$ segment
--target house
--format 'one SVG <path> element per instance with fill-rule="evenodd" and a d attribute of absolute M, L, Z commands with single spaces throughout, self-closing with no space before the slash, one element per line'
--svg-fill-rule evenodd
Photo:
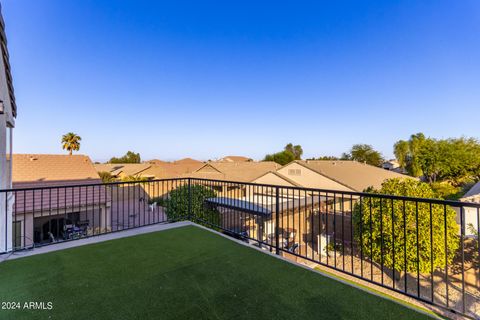
<path fill-rule="evenodd" d="M 382 165 L 382 167 L 383 169 L 393 171 L 399 173 L 406 174 L 407 172 L 405 169 L 400 166 L 399 162 L 395 159 L 390 159 L 392 160 L 385 161 Z"/>
<path fill-rule="evenodd" d="M 400 167 L 400 165 L 398 161 L 394 159 L 390 159 L 392 160 L 385 161 L 382 165 L 382 168 L 386 170 L 391 170 L 391 171 L 396 169 Z"/>
<path fill-rule="evenodd" d="M 251 162 L 254 160 L 252 159 L 247 157 L 241 156 L 227 156 L 218 160 L 218 162 Z"/>
<path fill-rule="evenodd" d="M 189 165 L 195 164 L 199 164 L 204 162 L 190 158 L 182 158 L 184 159 L 177 160 L 172 163 L 179 164 L 191 164 Z"/>
<path fill-rule="evenodd" d="M 17 115 L 17 109 L 13 86 L 9 56 L 5 31 L 5 25 L 1 11 L 1 4 L 0 7 L 0 52 L 1 56 L 0 69 L 0 169 L 0 190 L 11 188 L 12 170 L 12 136 L 15 125 L 15 119 Z M 0 193 L 0 221 L 5 222 L 0 224 L 0 234 L 11 234 L 13 193 Z M 12 238 L 0 237 L 0 252 L 8 251 L 12 246 Z"/>
<path fill-rule="evenodd" d="M 105 164 L 96 164 L 94 165 L 97 172 L 108 172 L 114 177 L 119 179 L 123 179 L 129 177 L 138 177 L 153 178 L 153 176 L 143 173 L 153 165 L 146 163 L 127 163 L 119 164 L 107 163 Z"/>
<path fill-rule="evenodd" d="M 146 163 L 154 165 L 164 164 L 168 162 L 162 160 L 156 159 L 151 159 L 153 160 L 144 161 L 144 163 Z"/>
<path fill-rule="evenodd" d="M 202 178 L 226 181 L 243 182 L 250 182 L 259 176 L 271 171 L 275 171 L 280 168 L 280 165 L 272 161 L 265 161 L 261 162 L 208 162 L 188 176 L 195 178 Z"/>
<path fill-rule="evenodd" d="M 177 161 L 175 162 L 169 162 L 159 163 L 152 165 L 146 170 L 141 174 L 144 175 L 152 176 L 156 179 L 163 179 L 180 178 L 185 177 L 194 172 L 203 166 L 204 166 L 204 163 L 195 161 Z"/>
<path fill-rule="evenodd" d="M 478 230 L 479 228 L 480 209 L 472 207 L 464 207 L 464 212 L 465 236 L 473 236 L 477 234 L 480 230 Z M 480 204 L 480 180 L 468 190 L 459 201 Z M 460 223 L 460 210 L 456 210 L 457 212 L 457 223 L 461 224 Z"/>
<path fill-rule="evenodd" d="M 307 160 L 308 161 L 297 160 L 275 170 L 265 172 L 251 181 L 261 186 L 247 186 L 246 191 L 239 197 L 222 195 L 208 200 L 210 205 L 214 206 L 222 215 L 222 224 L 228 228 L 248 229 L 251 235 L 264 235 L 264 241 L 268 241 L 277 223 L 284 229 L 282 233 L 289 234 L 290 243 L 285 245 L 297 244 L 299 252 L 303 254 L 309 250 L 322 254 L 324 247 L 333 239 L 341 240 L 347 242 L 351 241 L 351 214 L 353 206 L 358 197 L 354 195 L 350 196 L 334 192 L 360 192 L 371 186 L 379 188 L 386 179 L 393 178 L 409 178 L 406 176 L 366 164 L 353 161 Z M 302 244 L 305 238 L 313 234 L 317 235 L 318 239 L 310 248 Z M 294 225 L 293 221 L 306 221 L 300 230 L 294 230 L 288 227 Z M 325 191 L 300 191 L 289 187 L 296 187 L 320 189 Z M 279 189 L 278 199 L 276 193 L 276 189 L 273 185 L 287 187 Z M 276 221 L 277 207 L 280 220 Z"/>
<path fill-rule="evenodd" d="M 80 155 L 25 154 L 13 154 L 13 188 L 21 190 L 14 192 L 13 217 L 13 246 L 22 247 L 63 240 L 67 240 L 73 237 L 86 236 L 102 230 L 107 230 L 111 228 L 110 211 L 111 198 L 105 187 L 104 189 L 94 185 L 102 182 L 98 174 L 88 156 Z M 38 190 L 25 188 L 48 188 Z"/>
<path fill-rule="evenodd" d="M 299 186 L 307 188 L 356 192 L 361 192 L 369 187 L 380 188 L 382 183 L 387 179 L 396 178 L 409 178 L 408 176 L 386 170 L 360 162 L 343 160 L 296 160 L 286 165 L 274 172 L 270 172 L 256 178 L 253 182 L 267 184 L 279 184 L 284 185 Z"/>

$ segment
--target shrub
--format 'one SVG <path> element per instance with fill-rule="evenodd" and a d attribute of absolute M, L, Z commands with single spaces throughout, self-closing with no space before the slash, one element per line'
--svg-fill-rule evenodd
<path fill-rule="evenodd" d="M 219 212 L 215 209 L 205 206 L 204 202 L 208 198 L 216 197 L 216 192 L 210 188 L 200 185 L 191 185 L 190 189 L 191 195 L 191 208 L 192 218 L 200 223 L 203 221 L 207 221 L 215 225 L 219 225 L 220 221 L 220 217 Z M 184 219 L 188 217 L 189 197 L 189 189 L 188 184 L 177 188 L 171 191 L 167 200 L 166 198 L 166 213 L 168 218 L 174 220 Z M 200 221 L 196 220 L 200 218 Z"/>
<path fill-rule="evenodd" d="M 151 204 L 152 204 L 156 203 L 158 206 L 162 206 L 162 207 L 166 206 L 166 200 L 163 196 L 159 196 L 157 197 L 153 197 L 148 200 L 148 203 Z"/>
<path fill-rule="evenodd" d="M 458 232 L 459 228 L 455 221 L 456 212 L 450 207 L 441 205 L 430 204 L 421 202 L 385 199 L 373 197 L 364 197 L 361 204 L 357 202 L 354 208 L 354 223 L 356 239 L 362 246 L 363 254 L 376 263 L 383 263 L 385 267 L 399 271 L 430 273 L 432 269 L 444 267 L 446 263 L 451 263 L 459 246 Z M 365 191 L 375 194 L 383 194 L 427 198 L 435 198 L 435 193 L 428 184 L 412 179 L 391 179 L 384 182 L 379 190 L 369 188 Z M 447 237 L 448 256 L 445 255 L 445 233 Z M 419 258 L 417 261 L 417 224 L 418 226 L 418 254 Z M 433 232 L 433 244 L 431 248 L 430 232 Z M 417 219 L 417 205 L 418 207 L 418 222 Z"/>
<path fill-rule="evenodd" d="M 105 183 L 114 182 L 115 180 L 111 173 L 103 171 L 98 173 L 103 183 Z"/>

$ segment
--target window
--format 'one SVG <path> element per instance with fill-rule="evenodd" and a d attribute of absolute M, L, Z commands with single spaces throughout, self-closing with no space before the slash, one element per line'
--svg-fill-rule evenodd
<path fill-rule="evenodd" d="M 289 169 L 288 171 L 288 175 L 300 176 L 301 174 L 301 169 Z"/>

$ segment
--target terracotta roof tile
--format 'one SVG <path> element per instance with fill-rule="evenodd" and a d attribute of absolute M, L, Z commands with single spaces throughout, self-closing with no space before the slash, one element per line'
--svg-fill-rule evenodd
<path fill-rule="evenodd" d="M 92 163 L 89 157 L 84 155 L 66 155 L 44 154 L 13 154 L 12 165 L 12 177 L 13 183 L 34 182 L 74 181 L 85 180 L 99 180 L 99 176 Z"/>

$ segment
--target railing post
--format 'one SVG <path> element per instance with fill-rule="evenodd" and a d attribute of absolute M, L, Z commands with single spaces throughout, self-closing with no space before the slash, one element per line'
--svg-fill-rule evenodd
<path fill-rule="evenodd" d="M 279 209 L 279 188 L 277 185 L 275 188 L 275 216 L 276 214 L 275 221 L 275 230 L 276 250 L 276 254 L 279 255 L 280 253 L 280 249 L 279 251 L 280 246 L 279 231 L 279 216 L 280 218 Z"/>
<path fill-rule="evenodd" d="M 192 213 L 192 202 L 191 185 L 191 178 L 188 178 L 188 217 L 187 219 L 191 221 L 192 221 L 193 214 Z"/>

